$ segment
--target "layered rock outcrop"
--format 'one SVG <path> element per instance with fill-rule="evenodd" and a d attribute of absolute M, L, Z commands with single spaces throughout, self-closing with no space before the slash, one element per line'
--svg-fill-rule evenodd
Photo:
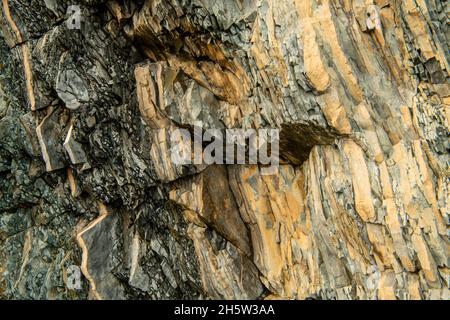
<path fill-rule="evenodd" d="M 112 0 L 44 1 L 2 0 L 0 64 L 0 297 L 38 299 L 160 299 L 164 298 L 261 299 L 277 298 L 294 299 L 449 299 L 449 107 L 450 103 L 448 34 L 449 2 L 434 0 L 233 0 L 227 1 L 191 0 Z M 174 147 L 191 147 L 189 142 L 171 139 L 178 128 L 197 133 L 200 122 L 204 129 L 279 129 L 281 162 L 277 174 L 266 174 L 264 164 L 178 164 L 170 157 Z M 78 288 L 70 286 L 74 266 L 82 272 Z M 202 149 L 194 150 L 194 157 L 201 157 Z"/>

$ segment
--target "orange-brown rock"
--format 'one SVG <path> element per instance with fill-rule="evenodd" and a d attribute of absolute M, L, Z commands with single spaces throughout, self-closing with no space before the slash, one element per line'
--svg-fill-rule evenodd
<path fill-rule="evenodd" d="M 21 0 L 3 0 L 1 17 L 0 76 L 0 298 L 186 299 L 191 298 L 236 299 L 450 299 L 449 182 L 450 65 L 448 30 L 449 3 L 436 0 L 339 0 L 119 1 L 77 1 L 84 22 L 76 29 L 65 1 L 32 2 Z M 268 176 L 265 163 L 226 164 L 176 163 L 172 156 L 175 148 L 191 150 L 190 160 L 203 160 L 207 141 L 199 144 L 173 136 L 181 128 L 193 138 L 212 128 L 219 132 L 235 129 L 279 129 L 279 168 Z M 79 268 L 83 276 L 80 291 L 67 290 L 69 265 Z"/>

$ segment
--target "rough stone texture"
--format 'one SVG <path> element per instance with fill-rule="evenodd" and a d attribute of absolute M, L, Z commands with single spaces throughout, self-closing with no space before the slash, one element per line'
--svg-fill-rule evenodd
<path fill-rule="evenodd" d="M 429 0 L 239 0 L 221 1 L 199 0 L 110 0 L 47 1 L 2 0 L 0 57 L 0 298 L 55 299 L 122 299 L 201 298 L 250 299 L 277 297 L 292 299 L 449 299 L 449 130 L 450 106 L 449 1 Z M 205 128 L 279 128 L 281 165 L 277 175 L 261 175 L 262 165 L 175 165 L 171 160 L 171 133 L 178 128 L 193 130 L 200 120 Z M 81 291 L 67 288 L 69 266 L 79 266 L 83 274 Z M 74 3 L 82 10 L 81 30 L 68 28 L 74 16 L 66 9 Z"/>

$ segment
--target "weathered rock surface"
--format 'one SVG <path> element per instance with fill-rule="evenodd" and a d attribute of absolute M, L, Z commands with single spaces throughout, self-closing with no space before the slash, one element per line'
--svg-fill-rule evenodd
<path fill-rule="evenodd" d="M 450 41 L 448 25 L 450 2 L 434 0 L 237 0 L 223 1 L 197 0 L 111 0 L 45 1 L 3 0 L 1 17 L 0 72 L 0 298 L 53 299 L 204 299 L 263 299 L 270 296 L 291 299 L 450 299 L 449 198 Z M 263 165 L 179 165 L 171 160 L 171 147 L 190 147 L 189 143 L 169 139 L 179 127 L 194 132 L 200 121 L 204 129 L 280 129 L 280 167 L 277 175 L 265 175 Z M 74 289 L 69 284 L 72 266 L 81 268 L 81 286 Z M 78 13 L 82 20 L 77 30 Z"/>

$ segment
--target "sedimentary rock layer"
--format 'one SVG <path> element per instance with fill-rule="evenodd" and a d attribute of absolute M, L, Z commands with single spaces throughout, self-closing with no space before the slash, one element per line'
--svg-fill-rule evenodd
<path fill-rule="evenodd" d="M 0 63 L 0 298 L 113 299 L 209 298 L 216 299 L 314 298 L 331 299 L 449 299 L 449 120 L 450 114 L 448 1 L 428 0 L 216 0 L 112 0 L 44 1 L 2 0 Z M 280 133 L 280 166 L 276 174 L 266 175 L 262 164 L 178 164 L 170 157 L 174 146 L 192 147 L 189 142 L 171 139 L 178 128 L 194 132 L 200 122 L 205 129 L 278 129 Z M 73 266 L 81 271 L 80 287 L 70 287 Z"/>

